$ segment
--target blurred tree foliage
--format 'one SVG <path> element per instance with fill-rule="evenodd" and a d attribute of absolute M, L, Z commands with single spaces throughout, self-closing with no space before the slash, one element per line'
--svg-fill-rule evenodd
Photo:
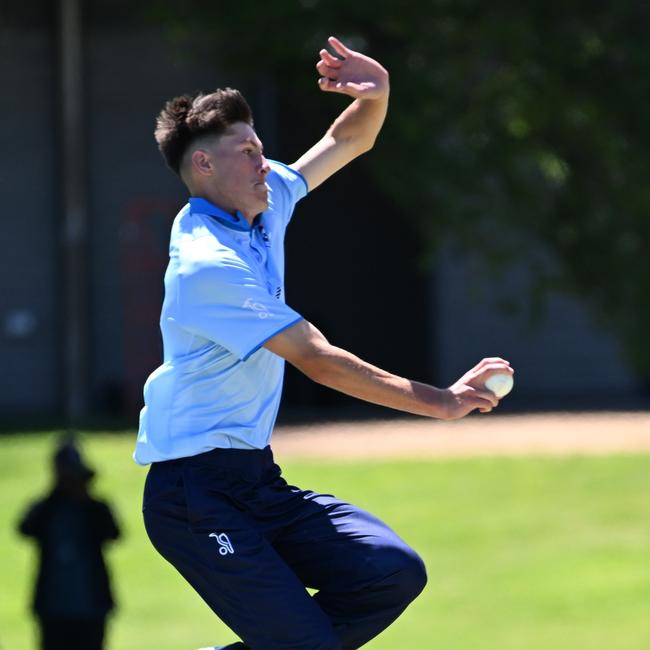
<path fill-rule="evenodd" d="M 384 63 L 391 73 L 392 97 L 389 117 L 375 152 L 364 159 L 379 187 L 388 192 L 425 237 L 422 254 L 435 254 L 436 245 L 452 236 L 457 244 L 477 255 L 492 279 L 515 262 L 529 265 L 532 295 L 541 301 L 550 290 L 578 293 L 623 340 L 631 360 L 644 377 L 650 377 L 650 186 L 645 177 L 650 169 L 650 38 L 650 2 L 604 3 L 575 0 L 550 4 L 544 0 L 517 3 L 474 0 L 276 0 L 267 3 L 187 1 L 158 8 L 158 15 L 176 35 L 206 33 L 214 43 L 220 70 L 233 68 L 252 80 L 274 79 L 283 107 L 303 129 L 323 129 L 324 99 L 316 89 L 314 63 L 330 32 Z"/>

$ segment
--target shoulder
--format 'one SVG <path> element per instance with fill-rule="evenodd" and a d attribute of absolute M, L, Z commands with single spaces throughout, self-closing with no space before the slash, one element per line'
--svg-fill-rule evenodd
<path fill-rule="evenodd" d="M 200 212 L 192 211 L 188 202 L 178 214 L 174 221 L 171 232 L 171 249 L 192 247 L 197 242 L 204 240 L 211 240 L 218 241 L 216 233 L 211 230 L 209 226 L 209 216 Z"/>
<path fill-rule="evenodd" d="M 268 160 L 271 170 L 267 178 L 267 183 L 272 190 L 276 188 L 289 190 L 296 200 L 298 200 L 306 195 L 309 190 L 307 182 L 305 178 L 300 172 L 281 162 L 273 160 Z"/>
<path fill-rule="evenodd" d="M 217 271 L 225 273 L 250 270 L 250 265 L 237 242 L 225 242 L 212 235 L 198 238 L 186 243 L 183 247 L 180 257 L 181 264 L 179 270 L 180 275 L 187 276 L 200 275 Z"/>
<path fill-rule="evenodd" d="M 304 185 L 306 191 L 308 191 L 308 184 L 303 174 L 289 165 L 275 160 L 268 160 L 271 169 L 270 176 L 276 175 L 281 182 L 292 183 L 298 181 Z"/>
<path fill-rule="evenodd" d="M 36 500 L 30 503 L 26 509 L 24 515 L 25 517 L 29 517 L 40 516 L 44 514 L 48 511 L 50 507 L 53 499 L 49 496 Z"/>
<path fill-rule="evenodd" d="M 268 160 L 271 170 L 267 176 L 266 182 L 269 189 L 269 206 L 268 211 L 279 216 L 279 223 L 285 228 L 290 220 L 297 202 L 308 194 L 308 187 L 306 179 L 301 173 L 289 166 L 277 161 Z"/>
<path fill-rule="evenodd" d="M 111 516 L 111 510 L 110 506 L 108 502 L 102 499 L 98 499 L 93 497 L 89 497 L 87 504 L 88 510 L 96 516 Z"/>
<path fill-rule="evenodd" d="M 187 211 L 177 217 L 172 238 L 172 256 L 177 257 L 178 261 L 177 274 L 182 277 L 188 277 L 208 271 L 221 268 L 226 269 L 244 269 L 249 267 L 242 254 L 242 246 L 237 233 L 230 233 L 214 224 L 210 216 Z"/>
<path fill-rule="evenodd" d="M 224 245 L 214 239 L 205 237 L 196 240 L 184 247 L 182 252 L 179 256 L 179 264 L 176 272 L 179 294 L 187 304 L 202 304 L 207 301 L 212 301 L 216 295 L 223 297 L 237 287 L 243 288 L 257 283 L 255 271 L 247 260 L 236 247 Z"/>
<path fill-rule="evenodd" d="M 43 511 L 47 510 L 57 503 L 57 498 L 56 494 L 50 493 L 39 499 L 33 501 L 28 510 L 35 511 Z"/>

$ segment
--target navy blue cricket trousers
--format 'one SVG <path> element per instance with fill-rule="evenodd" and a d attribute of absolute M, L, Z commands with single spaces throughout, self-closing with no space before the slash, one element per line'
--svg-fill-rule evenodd
<path fill-rule="evenodd" d="M 144 496 L 144 524 L 154 546 L 186 579 L 214 611 L 252 650 L 331 650 L 359 648 L 392 623 L 423 588 L 427 580 L 424 566 L 418 555 L 386 525 L 372 515 L 330 495 L 315 493 L 286 484 L 268 446 L 265 450 L 217 449 L 197 456 L 152 464 L 147 477 Z M 312 598 L 304 587 L 317 590 Z"/>

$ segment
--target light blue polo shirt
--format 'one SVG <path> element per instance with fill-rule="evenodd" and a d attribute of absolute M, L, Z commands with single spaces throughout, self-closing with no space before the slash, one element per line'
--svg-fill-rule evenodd
<path fill-rule="evenodd" d="M 304 177 L 293 169 L 274 161 L 269 161 L 271 169 L 266 180 L 269 190 L 269 206 L 250 226 L 241 214 L 232 215 L 202 198 L 191 198 L 176 217 L 171 232 L 169 264 L 165 276 L 165 294 L 160 321 L 164 353 L 163 364 L 150 375 L 144 386 L 144 401 L 134 458 L 140 464 L 191 456 L 217 448 L 263 448 L 268 445 L 279 408 L 284 370 L 284 360 L 262 347 L 268 339 L 301 320 L 301 316 L 284 303 L 284 235 L 295 205 L 309 191 Z"/>

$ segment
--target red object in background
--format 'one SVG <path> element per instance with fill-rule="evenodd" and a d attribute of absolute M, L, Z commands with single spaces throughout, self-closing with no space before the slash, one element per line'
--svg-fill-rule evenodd
<path fill-rule="evenodd" d="M 162 362 L 162 349 L 159 325 L 160 311 L 164 294 L 163 279 L 168 260 L 168 247 L 170 228 L 179 206 L 174 200 L 152 197 L 141 197 L 131 201 L 127 206 L 120 229 L 120 259 L 122 283 L 124 360 L 125 366 L 124 393 L 124 415 L 131 419 L 136 417 L 143 404 L 142 391 L 146 378 Z"/>

